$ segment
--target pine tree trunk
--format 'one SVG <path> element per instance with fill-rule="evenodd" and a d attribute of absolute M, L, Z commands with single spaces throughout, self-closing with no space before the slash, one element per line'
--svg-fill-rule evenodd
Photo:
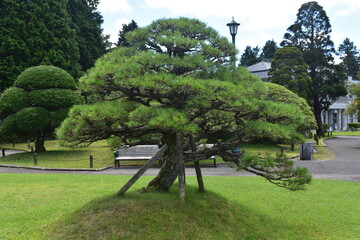
<path fill-rule="evenodd" d="M 43 136 L 37 136 L 35 144 L 35 152 L 45 152 L 46 150 L 44 145 L 45 141 L 45 137 Z"/>
<path fill-rule="evenodd" d="M 153 190 L 160 191 L 168 191 L 176 179 L 178 175 L 178 171 L 176 144 L 176 136 L 177 135 L 174 134 L 164 137 L 164 143 L 168 144 L 168 148 L 167 150 L 163 156 L 163 161 L 164 163 L 159 172 L 156 178 L 155 178 L 148 184 L 148 188 L 147 189 L 151 191 Z"/>

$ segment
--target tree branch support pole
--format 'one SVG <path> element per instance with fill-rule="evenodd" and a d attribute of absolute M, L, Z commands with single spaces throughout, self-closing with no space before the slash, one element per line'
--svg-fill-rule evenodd
<path fill-rule="evenodd" d="M 165 143 L 159 150 L 150 160 L 146 162 L 132 178 L 117 192 L 117 195 L 124 195 L 124 194 L 140 177 L 146 172 L 148 168 L 150 168 L 155 161 L 163 155 L 166 150 L 167 150 L 168 147 Z"/>
<path fill-rule="evenodd" d="M 201 193 L 205 192 L 204 185 L 203 181 L 202 174 L 199 162 L 200 161 L 196 160 L 194 161 L 194 165 L 196 173 L 196 174 L 199 190 Z M 196 152 L 197 148 L 196 145 L 193 135 L 191 135 L 190 138 L 190 143 L 192 152 Z"/>
<path fill-rule="evenodd" d="M 186 182 L 185 181 L 185 167 L 183 155 L 183 137 L 182 133 L 177 133 L 176 136 L 176 140 L 177 156 L 178 168 L 178 172 L 179 192 L 179 197 L 181 201 L 185 201 Z"/>

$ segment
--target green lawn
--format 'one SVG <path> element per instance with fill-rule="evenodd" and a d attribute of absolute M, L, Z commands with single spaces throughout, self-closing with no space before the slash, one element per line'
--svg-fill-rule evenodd
<path fill-rule="evenodd" d="M 42 153 L 38 153 L 38 162 L 37 166 L 41 167 L 56 168 L 89 168 L 90 166 L 89 159 L 92 154 L 94 161 L 94 168 L 102 168 L 113 164 L 113 153 L 106 141 L 99 141 L 87 147 L 77 148 L 73 149 L 68 147 L 63 147 L 59 145 L 58 141 L 53 140 L 51 141 L 46 141 L 45 146 L 48 151 Z M 24 166 L 34 166 L 34 158 L 32 152 L 16 154 L 0 158 L 0 164 L 6 164 Z M 29 151 L 27 144 L 16 144 L 14 148 L 11 144 L 1 144 L 0 146 L 5 148 Z"/>
<path fill-rule="evenodd" d="M 333 132 L 333 136 L 360 136 L 360 131 L 348 131 L 346 132 Z"/>
<path fill-rule="evenodd" d="M 360 183 L 325 180 L 316 180 L 304 191 L 292 192 L 275 186 L 258 177 L 204 177 L 207 194 L 197 194 L 195 177 L 188 177 L 187 203 L 179 203 L 176 188 L 170 193 L 155 194 L 151 193 L 142 193 L 136 190 L 145 185 L 152 177 L 143 177 L 122 199 L 113 195 L 131 176 L 81 175 L 64 174 L 60 175 L 40 174 L 36 175 L 20 174 L 0 174 L 0 239 L 12 240 L 25 239 L 191 239 L 342 239 L 360 239 L 360 200 Z"/>

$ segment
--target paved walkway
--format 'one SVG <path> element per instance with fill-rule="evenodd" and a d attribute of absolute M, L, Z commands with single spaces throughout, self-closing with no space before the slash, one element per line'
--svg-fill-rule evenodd
<path fill-rule="evenodd" d="M 321 161 L 317 160 L 309 161 L 296 161 L 296 165 L 309 168 L 314 178 L 325 179 L 330 179 L 352 181 L 360 182 L 360 137 L 351 137 L 346 136 L 325 140 L 325 143 L 334 151 L 337 156 L 335 160 Z M 138 168 L 107 169 L 107 170 L 99 172 L 81 171 L 65 171 L 43 170 L 38 170 L 15 168 L 0 167 L 0 173 L 32 173 L 47 174 L 51 173 L 70 174 L 119 175 L 134 175 L 138 170 Z M 253 176 L 253 175 L 244 171 L 239 172 L 229 167 L 225 164 L 219 164 L 218 168 L 210 167 L 203 167 L 202 172 L 204 176 Z M 156 175 L 160 169 L 157 168 L 151 168 L 143 175 Z M 186 175 L 191 176 L 195 176 L 195 172 L 193 168 L 186 168 Z"/>
<path fill-rule="evenodd" d="M 352 181 L 360 182 L 360 137 L 350 136 L 337 136 L 336 138 L 328 139 L 323 142 L 335 153 L 336 157 L 334 160 L 322 161 L 317 160 L 313 161 L 297 161 L 296 165 L 308 168 L 311 172 L 314 178 L 326 179 L 330 179 Z"/>

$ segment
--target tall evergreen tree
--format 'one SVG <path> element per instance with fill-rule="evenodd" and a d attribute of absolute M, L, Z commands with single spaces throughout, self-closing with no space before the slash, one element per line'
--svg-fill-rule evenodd
<path fill-rule="evenodd" d="M 334 64 L 332 54 L 335 52 L 334 45 L 330 38 L 331 31 L 331 25 L 328 17 L 326 13 L 323 9 L 317 2 L 314 1 L 303 4 L 298 11 L 297 15 L 297 19 L 294 24 L 290 26 L 284 36 L 284 41 L 280 44 L 283 46 L 293 46 L 297 47 L 302 51 L 305 61 L 309 66 L 309 73 L 313 83 L 313 89 L 312 98 L 314 113 L 318 126 L 317 131 L 318 135 L 323 135 L 323 129 L 321 116 L 321 112 L 328 109 L 339 97 L 348 94 L 343 82 L 346 80 L 346 75 L 341 67 Z"/>
<path fill-rule="evenodd" d="M 360 61 L 359 51 L 352 41 L 348 38 L 347 37 L 339 47 L 338 49 L 338 53 L 343 64 L 345 68 L 346 73 L 354 78 L 356 78 L 359 71 L 359 67 Z"/>
<path fill-rule="evenodd" d="M 50 64 L 61 68 L 68 71 L 71 75 L 77 78 L 80 74 L 79 55 L 79 50 L 75 32 L 71 27 L 71 19 L 67 10 L 67 1 L 48 0 L 46 1 L 27 1 L 3 0 L 0 3 L 0 92 L 12 85 L 18 75 L 27 67 L 43 64 Z"/>
<path fill-rule="evenodd" d="M 265 44 L 262 50 L 261 56 L 262 60 L 267 61 L 271 61 L 274 57 L 275 53 L 278 48 L 277 43 L 273 40 L 268 40 Z"/>
<path fill-rule="evenodd" d="M 93 66 L 96 60 L 104 54 L 106 50 L 106 45 L 102 33 L 101 25 L 103 21 L 102 15 L 97 11 L 97 7 L 99 3 L 99 0 L 68 0 L 68 11 L 71 17 L 72 21 L 72 26 L 76 31 L 76 35 L 78 43 L 80 56 L 80 60 L 81 70 L 85 71 Z"/>
<path fill-rule="evenodd" d="M 138 26 L 137 23 L 133 20 L 128 24 L 124 24 L 122 25 L 122 29 L 120 30 L 118 35 L 119 35 L 117 46 L 129 47 L 131 45 L 129 41 L 125 38 L 125 34 L 134 30 L 139 27 Z"/>
<path fill-rule="evenodd" d="M 241 56 L 240 61 L 240 65 L 246 67 L 250 66 L 257 63 L 261 61 L 260 50 L 260 48 L 258 47 L 252 48 L 251 46 L 247 46 L 244 52 Z"/>

